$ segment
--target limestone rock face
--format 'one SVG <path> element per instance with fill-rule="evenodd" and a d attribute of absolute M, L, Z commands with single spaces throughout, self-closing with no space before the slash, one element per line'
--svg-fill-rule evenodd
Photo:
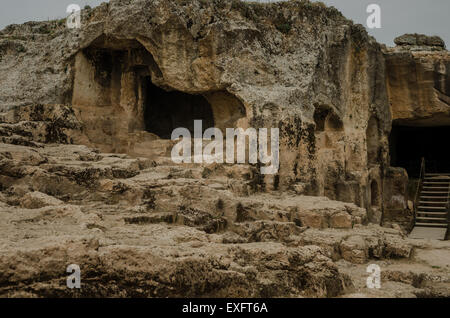
<path fill-rule="evenodd" d="M 397 45 L 402 46 L 425 46 L 439 48 L 445 48 L 445 43 L 440 37 L 436 36 L 428 36 L 421 34 L 405 34 L 403 35 L 398 37 L 394 39 L 394 43 Z"/>
<path fill-rule="evenodd" d="M 221 128 L 280 128 L 280 169 L 275 182 L 270 177 L 263 180 L 268 190 L 303 188 L 302 194 L 323 196 L 356 204 L 362 207 L 370 206 L 368 188 L 373 175 L 379 185 L 384 174 L 378 167 L 387 164 L 387 136 L 391 123 L 384 78 L 384 60 L 379 46 L 366 32 L 362 26 L 354 25 L 334 9 L 306 1 L 293 1 L 270 4 L 245 3 L 237 0 L 209 1 L 140 0 L 131 2 L 115 0 L 91 10 L 82 10 L 82 28 L 68 31 L 61 21 L 8 26 L 0 35 L 1 56 L 0 69 L 4 75 L 1 79 L 0 109 L 31 103 L 70 103 L 82 124 L 86 138 L 75 138 L 74 142 L 96 147 L 104 152 L 120 152 L 149 157 L 166 152 L 167 148 L 148 150 L 156 137 L 152 132 L 161 121 L 152 122 L 146 109 L 150 99 L 146 97 L 150 89 L 164 96 L 168 90 L 176 103 L 176 93 L 185 100 L 199 96 L 210 105 L 215 126 Z M 189 128 L 193 121 L 187 113 L 182 118 Z M 369 173 L 369 168 L 379 171 Z"/>
<path fill-rule="evenodd" d="M 32 104 L 34 105 L 19 106 L 1 114 L 2 127 L 0 132 L 1 138 L 4 143 L 13 143 L 18 145 L 33 146 L 34 142 L 43 143 L 60 143 L 69 144 L 74 142 L 74 139 L 81 141 L 85 138 L 81 130 L 83 125 L 76 117 L 72 108 L 68 106 L 58 105 L 52 105 Z"/>
<path fill-rule="evenodd" d="M 203 1 L 157 0 L 112 0 L 92 10 L 82 10 L 82 29 L 67 30 L 63 20 L 8 26 L 0 34 L 0 296 L 119 297 L 332 297 L 369 292 L 363 286 L 368 262 L 383 262 L 394 274 L 385 276 L 388 284 L 410 274 L 395 274 L 395 265 L 408 263 L 418 267 L 413 248 L 422 256 L 437 251 L 435 246 L 413 244 L 399 228 L 381 228 L 382 215 L 385 208 L 401 210 L 404 194 L 404 172 L 389 167 L 388 135 L 391 128 L 391 114 L 400 115 L 389 107 L 385 76 L 385 57 L 390 64 L 400 52 L 385 53 L 360 25 L 355 25 L 333 8 L 307 1 L 290 1 L 268 4 L 247 3 L 236 0 Z M 191 131 L 194 119 L 201 119 L 207 128 L 280 128 L 280 169 L 276 175 L 261 175 L 261 164 L 175 163 L 170 156 L 174 141 L 170 140 L 171 131 L 181 125 Z M 67 289 L 65 272 L 68 264 L 80 265 L 83 277 L 81 291 Z M 434 295 L 433 287 L 419 288 L 406 281 L 404 288 L 410 295 Z M 430 271 L 445 282 L 446 269 L 438 269 L 429 264 L 417 271 Z M 381 291 L 392 297 L 399 287 L 394 284 Z M 449 246 L 442 243 L 438 250 L 448 254 Z M 432 285 L 432 276 L 423 279 Z"/>
<path fill-rule="evenodd" d="M 450 125 L 450 53 L 444 49 L 445 45 L 438 39 L 420 36 L 419 38 L 414 37 L 408 42 L 402 36 L 398 42 L 399 46 L 387 49 L 385 53 L 386 59 L 388 91 L 392 114 L 392 118 L 395 123 L 422 126 L 441 126 Z M 404 41 L 412 44 L 404 45 Z M 406 39 L 411 35 L 405 35 Z M 434 50 L 438 47 L 442 50 Z"/>
<path fill-rule="evenodd" d="M 413 196 L 415 193 L 411 195 L 408 191 L 408 181 L 409 181 L 407 173 L 404 168 L 399 168 L 389 167 L 384 184 L 385 190 L 385 195 L 383 199 L 384 204 L 383 223 L 387 225 L 390 223 L 399 225 L 408 231 L 412 229 L 414 217 L 414 207 L 408 204 L 408 200 L 416 200 Z"/>
<path fill-rule="evenodd" d="M 333 297 L 352 292 L 354 283 L 350 275 L 342 273 L 336 262 L 343 261 L 356 265 L 393 258 L 410 259 L 412 247 L 400 231 L 367 225 L 367 211 L 353 204 L 336 201 L 323 197 L 302 196 L 290 191 L 261 193 L 252 167 L 248 165 L 179 165 L 164 159 L 133 158 L 125 154 L 102 153 L 81 145 L 39 142 L 31 136 L 20 136 L 31 143 L 27 146 L 0 142 L 0 247 L 0 296 L 16 297 L 56 296 L 63 297 L 95 296 L 146 297 L 281 297 Z M 66 288 L 66 277 L 61 275 L 69 264 L 79 264 L 84 278 L 82 293 Z M 1 128 L 11 124 L 0 123 Z M 47 116 L 37 117 L 46 121 Z"/>

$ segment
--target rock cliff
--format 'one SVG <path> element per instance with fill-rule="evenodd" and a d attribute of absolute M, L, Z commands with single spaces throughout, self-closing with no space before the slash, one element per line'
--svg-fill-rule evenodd
<path fill-rule="evenodd" d="M 281 297 L 327 297 L 363 293 L 373 296 L 439 296 L 448 268 L 437 266 L 437 260 L 418 266 L 421 256 L 436 251 L 448 256 L 449 246 L 409 241 L 398 226 L 380 228 L 383 212 L 407 212 L 405 171 L 391 168 L 388 139 L 393 119 L 428 115 L 402 99 L 405 112 L 392 101 L 405 94 L 396 74 L 409 71 L 395 65 L 405 57 L 414 61 L 416 53 L 384 50 L 364 29 L 343 17 L 336 9 L 307 1 L 292 1 L 268 4 L 246 3 L 236 0 L 116 0 L 82 11 L 82 28 L 68 30 L 64 20 L 11 25 L 0 32 L 0 231 L 0 296 Z M 170 157 L 170 132 L 179 125 L 191 129 L 194 119 L 202 119 L 205 125 L 226 128 L 280 128 L 280 171 L 275 175 L 260 175 L 259 164 L 175 164 Z M 384 279 L 388 287 L 384 291 L 367 290 L 360 276 L 368 262 L 377 262 L 387 270 Z M 417 83 L 441 114 L 445 108 L 446 80 L 435 76 L 433 90 L 427 80 Z M 433 74 L 442 74 L 442 64 L 433 57 L 446 52 L 437 39 L 425 40 L 416 36 L 397 41 L 403 45 L 433 45 L 442 49 L 431 54 Z M 65 287 L 66 268 L 70 263 L 82 266 L 83 290 L 71 291 Z M 411 264 L 406 270 L 398 269 L 396 261 Z"/>
<path fill-rule="evenodd" d="M 420 40 L 402 40 L 409 35 L 395 39 L 399 46 L 387 49 L 385 53 L 387 68 L 387 80 L 390 104 L 392 111 L 392 118 L 396 124 L 408 124 L 420 126 L 442 126 L 449 125 L 450 121 L 450 54 L 445 48 L 444 42 L 440 38 L 415 35 Z"/>
<path fill-rule="evenodd" d="M 322 195 L 368 207 L 370 203 L 369 185 L 374 179 L 382 195 L 381 181 L 387 161 L 387 136 L 391 123 L 384 78 L 384 60 L 380 47 L 361 26 L 354 25 L 334 9 L 306 1 L 297 1 L 269 4 L 243 3 L 239 1 L 112 1 L 92 10 L 83 11 L 82 29 L 69 31 L 62 22 L 32 23 L 9 27 L 2 31 L 2 69 L 0 107 L 5 110 L 13 106 L 34 103 L 71 103 L 83 124 L 87 139 L 75 141 L 109 152 L 125 152 L 136 155 L 147 155 L 144 141 L 153 139 L 152 122 L 145 108 L 155 107 L 146 95 L 149 87 L 160 93 L 162 99 L 166 91 L 181 94 L 183 100 L 193 95 L 202 97 L 211 109 L 215 126 L 220 128 L 275 127 L 281 130 L 281 168 L 276 178 L 265 180 L 268 189 L 302 189 L 303 194 Z M 184 113 L 185 126 L 193 124 L 193 114 Z"/>

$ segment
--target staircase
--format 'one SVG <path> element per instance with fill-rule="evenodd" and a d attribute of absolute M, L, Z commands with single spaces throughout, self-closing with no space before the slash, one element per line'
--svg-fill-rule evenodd
<path fill-rule="evenodd" d="M 449 203 L 450 197 L 450 173 L 427 173 L 425 167 L 425 159 L 422 159 L 420 178 L 416 194 L 415 224 L 413 229 L 408 238 L 419 239 L 428 239 L 445 240 L 449 224 L 449 213 L 450 207 Z"/>
<path fill-rule="evenodd" d="M 425 166 L 425 159 L 422 157 L 420 176 L 415 199 L 415 210 L 414 227 L 408 238 L 421 239 L 430 239 L 445 240 L 449 226 L 450 196 L 450 173 L 427 173 Z"/>
<path fill-rule="evenodd" d="M 415 226 L 432 227 L 443 228 L 447 229 L 448 225 L 448 210 L 450 194 L 450 173 L 446 174 L 432 173 L 426 173 L 424 177 L 417 207 Z"/>

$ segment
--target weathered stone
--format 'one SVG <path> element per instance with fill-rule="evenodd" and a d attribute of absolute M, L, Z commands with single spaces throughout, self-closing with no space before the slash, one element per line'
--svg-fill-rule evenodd
<path fill-rule="evenodd" d="M 394 258 L 395 257 L 406 258 L 410 257 L 412 249 L 412 246 L 408 243 L 398 238 L 398 236 L 388 235 L 386 237 L 385 246 L 385 250 L 386 256 Z"/>
<path fill-rule="evenodd" d="M 366 262 L 368 257 L 367 252 L 368 250 L 364 239 L 360 236 L 354 235 L 346 240 L 340 245 L 342 257 L 346 260 L 358 264 L 362 264 Z"/>
<path fill-rule="evenodd" d="M 54 135 L 58 138 L 95 147 L 104 152 L 122 152 L 154 159 L 169 154 L 171 144 L 152 133 L 145 116 L 148 100 L 142 92 L 148 86 L 164 95 L 164 88 L 183 96 L 197 96 L 210 106 L 215 125 L 221 129 L 239 127 L 280 127 L 280 169 L 276 178 L 264 178 L 247 186 L 237 183 L 232 187 L 237 195 L 245 195 L 255 190 L 286 190 L 301 184 L 306 186 L 296 190 L 305 195 L 323 195 L 335 200 L 344 197 L 339 185 L 352 183 L 350 202 L 365 206 L 369 199 L 362 189 L 371 182 L 366 177 L 370 158 L 387 152 L 387 134 L 391 125 L 384 76 L 384 59 L 380 47 L 363 28 L 344 18 L 337 10 L 306 1 L 292 1 L 275 4 L 242 3 L 237 0 L 223 0 L 220 5 L 213 2 L 195 0 L 185 4 L 175 1 L 140 0 L 131 2 L 113 1 L 82 13 L 82 28 L 73 33 L 57 21 L 10 26 L 1 33 L 0 44 L 4 45 L 0 67 L 5 75 L 0 78 L 0 85 L 4 88 L 0 97 L 0 109 L 5 110 L 24 104 L 71 104 L 77 120 Z M 182 109 L 172 114 L 191 128 L 194 117 Z M 33 116 L 33 122 L 46 118 L 34 116 L 37 106 L 27 106 L 31 109 L 19 111 Z M 8 49 L 12 44 L 25 46 L 23 52 Z M 373 161 L 387 164 L 387 156 L 383 155 Z M 83 134 L 79 134 L 77 122 L 83 123 Z M 47 79 L 44 84 L 38 75 L 43 72 Z M 7 115 L 15 118 L 32 119 L 21 115 Z M 12 65 L 19 55 L 21 63 Z M 344 129 L 343 122 L 353 129 Z M 284 11 L 282 20 L 278 10 Z M 366 142 L 372 146 L 366 151 Z M 22 40 L 11 40 L 19 36 Z"/>
<path fill-rule="evenodd" d="M 92 10 L 83 10 L 81 30 L 67 30 L 62 21 L 34 22 L 6 27 L 0 34 L 0 231 L 0 296 L 119 297 L 335 297 L 343 294 L 380 296 L 364 287 L 368 262 L 388 266 L 380 293 L 393 297 L 408 295 L 446 295 L 428 285 L 436 277 L 446 277 L 445 259 L 427 263 L 423 257 L 448 252 L 448 244 L 407 240 L 402 233 L 414 210 L 408 206 L 407 175 L 404 169 L 390 167 L 389 136 L 393 119 L 447 125 L 447 52 L 439 39 L 415 35 L 398 38 L 399 47 L 382 50 L 362 27 L 344 18 L 337 10 L 307 1 L 288 1 L 275 4 L 244 3 L 240 1 L 112 0 Z M 168 139 L 175 124 L 192 129 L 192 121 L 202 117 L 205 125 L 220 128 L 280 128 L 280 169 L 276 175 L 261 175 L 260 164 L 174 163 L 169 156 L 176 141 Z M 80 265 L 86 278 L 79 293 L 68 289 L 61 275 L 71 263 Z M 394 274 L 405 264 L 420 267 L 417 275 Z M 427 269 L 437 276 L 420 274 Z M 402 226 L 389 227 L 394 220 Z M 418 76 L 403 76 L 414 71 Z M 449 281 L 441 280 L 443 289 Z"/>
<path fill-rule="evenodd" d="M 55 206 L 63 204 L 63 202 L 53 197 L 40 192 L 30 192 L 26 194 L 25 194 L 22 199 L 20 204 L 22 208 L 32 209 L 36 209 L 47 206 Z"/>
<path fill-rule="evenodd" d="M 445 48 L 445 43 L 440 37 L 436 36 L 429 36 L 421 34 L 405 34 L 403 35 L 398 37 L 394 39 L 395 44 L 402 46 L 402 45 L 419 46 L 433 46 Z"/>
<path fill-rule="evenodd" d="M 420 51 L 413 51 L 402 47 L 387 49 L 385 53 L 387 72 L 387 80 L 389 95 L 390 105 L 393 105 L 392 110 L 392 118 L 396 124 L 404 124 L 418 126 L 447 126 L 450 122 L 450 88 L 447 84 L 450 76 L 450 53 L 447 51 L 431 51 L 425 48 Z M 405 76 L 405 74 L 417 74 L 413 77 Z"/>
<path fill-rule="evenodd" d="M 352 228 L 352 220 L 351 215 L 347 214 L 349 213 L 344 213 L 340 212 L 342 213 L 335 214 L 331 216 L 330 223 L 330 227 L 335 228 Z"/>

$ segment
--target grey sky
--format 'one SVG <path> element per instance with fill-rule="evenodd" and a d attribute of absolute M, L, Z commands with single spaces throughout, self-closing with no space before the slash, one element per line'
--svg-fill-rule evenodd
<path fill-rule="evenodd" d="M 421 33 L 429 35 L 438 35 L 445 41 L 448 47 L 450 47 L 450 0 L 320 0 L 328 5 L 333 6 L 340 10 L 347 18 L 352 19 L 355 23 L 359 23 L 366 26 L 366 21 L 369 14 L 365 12 L 369 4 L 378 4 L 381 8 L 381 17 L 382 29 L 368 29 L 369 33 L 376 38 L 379 42 L 393 46 L 393 39 L 398 36 L 407 33 Z"/>
<path fill-rule="evenodd" d="M 426 1 L 422 0 L 320 0 L 328 5 L 336 6 L 346 17 L 351 19 L 356 23 L 366 24 L 367 15 L 366 10 L 368 4 L 375 3 L 380 5 L 382 10 L 382 28 L 378 29 L 368 30 L 378 41 L 389 45 L 393 45 L 393 39 L 397 36 L 406 33 L 422 33 L 432 35 L 438 35 L 442 37 L 450 48 L 450 0 L 430 0 Z M 107 1 L 97 0 L 1 0 L 0 21 L 0 29 L 4 28 L 6 25 L 14 23 L 21 23 L 34 20 L 44 20 L 64 17 L 67 6 L 72 3 L 79 4 L 82 8 L 86 5 L 94 6 Z"/>
<path fill-rule="evenodd" d="M 29 21 L 39 21 L 51 19 L 62 18 L 67 16 L 66 11 L 67 6 L 71 4 L 77 4 L 82 8 L 86 5 L 95 6 L 103 2 L 107 2 L 109 1 L 95 0 L 0 0 L 1 5 L 0 14 L 0 29 L 1 29 L 10 24 L 20 24 Z"/>

